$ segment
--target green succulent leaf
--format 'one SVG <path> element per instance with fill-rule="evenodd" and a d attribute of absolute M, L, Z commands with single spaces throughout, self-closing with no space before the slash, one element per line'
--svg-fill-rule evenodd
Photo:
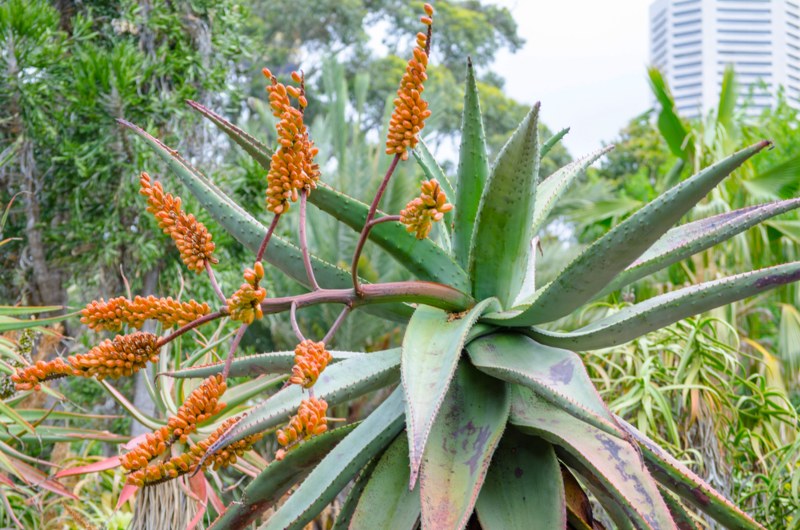
<path fill-rule="evenodd" d="M 461 142 L 459 154 L 457 185 L 457 194 L 455 200 L 455 221 L 453 233 L 453 254 L 463 267 L 467 268 L 471 241 L 481 199 L 489 173 L 489 164 L 478 91 L 471 60 L 467 61 L 467 76 L 461 127 Z"/>
<path fill-rule="evenodd" d="M 579 460 L 559 447 L 555 450 L 560 460 L 581 476 L 589 491 L 608 515 L 615 525 L 616 530 L 659 530 L 663 527 L 655 527 L 643 525 L 640 520 L 635 522 L 629 515 L 630 509 L 626 500 L 619 497 L 605 487 L 603 481 L 593 470 L 586 466 Z M 665 527 L 662 528 L 675 528 L 675 526 Z"/>
<path fill-rule="evenodd" d="M 19 319 L 8 316 L 0 315 L 0 333 L 24 329 L 42 327 L 61 322 L 78 314 L 80 312 L 72 312 L 72 313 L 60 315 L 52 317 L 35 319 Z"/>
<path fill-rule="evenodd" d="M 760 293 L 780 286 L 800 280 L 800 262 L 794 262 L 728 277 L 673 291 L 621 309 L 612 315 L 594 322 L 573 332 L 561 333 L 534 328 L 530 332 L 531 336 L 543 344 L 579 350 L 601 349 L 625 343 L 635 338 L 683 319 Z"/>
<path fill-rule="evenodd" d="M 266 374 L 282 374 L 291 371 L 294 364 L 294 351 L 266 353 L 235 358 L 232 362 L 229 377 L 242 377 L 246 376 L 253 377 Z M 205 378 L 222 372 L 226 361 L 212 363 L 165 372 L 162 375 L 180 379 L 187 378 Z M 339 351 L 331 350 L 332 364 L 337 362 L 364 354 L 360 352 Z"/>
<path fill-rule="evenodd" d="M 381 405 L 350 433 L 332 450 L 324 458 L 287 500 L 260 529 L 269 530 L 301 529 L 313 519 L 375 455 L 379 454 L 397 435 L 403 428 L 403 397 L 401 389 L 397 388 Z"/>
<path fill-rule="evenodd" d="M 560 466 L 562 483 L 565 491 L 567 518 L 570 528 L 577 530 L 594 530 L 597 528 L 594 524 L 594 516 L 591 503 L 586 493 L 570 470 L 562 463 Z"/>
<path fill-rule="evenodd" d="M 534 234 L 539 232 L 555 205 L 565 192 L 588 167 L 602 156 L 612 150 L 613 145 L 596 151 L 564 166 L 547 178 L 540 182 L 537 190 L 532 225 Z"/>
<path fill-rule="evenodd" d="M 681 503 L 670 491 L 660 484 L 659 485 L 659 490 L 661 494 L 680 530 L 701 530 L 701 529 L 696 520 Z"/>
<path fill-rule="evenodd" d="M 351 527 L 352 518 L 356 508 L 367 485 L 370 480 L 379 460 L 377 455 L 363 468 L 354 481 L 336 517 L 331 530 L 345 530 Z M 404 436 L 401 433 L 400 437 Z"/>
<path fill-rule="evenodd" d="M 231 503 L 220 517 L 215 521 L 209 530 L 216 530 L 234 528 L 243 528 L 255 521 L 263 512 L 276 506 L 282 497 L 297 483 L 303 480 L 322 459 L 328 453 L 343 439 L 354 430 L 357 424 L 352 424 L 323 433 L 305 442 L 287 453 L 283 460 L 274 460 L 255 478 L 246 487 L 240 501 Z"/>
<path fill-rule="evenodd" d="M 436 161 L 433 155 L 424 140 L 420 139 L 416 148 L 412 150 L 415 159 L 428 180 L 432 179 L 436 179 L 440 184 L 449 201 L 452 201 L 456 197 L 454 188 L 450 180 Z M 453 210 L 445 214 L 444 218 L 446 229 L 449 230 L 453 222 Z"/>
<path fill-rule="evenodd" d="M 444 283 L 462 290 L 467 290 L 468 283 L 465 271 L 453 262 L 447 254 L 430 239 L 419 241 L 401 225 L 397 223 L 385 223 L 375 226 L 372 230 L 369 237 L 420 279 Z M 369 206 L 345 194 L 336 191 L 323 183 L 309 195 L 309 202 L 359 232 L 363 226 L 369 211 Z M 187 103 L 207 118 L 258 162 L 266 170 L 270 168 L 271 154 L 269 149 L 249 134 L 233 125 L 226 119 L 200 104 L 191 101 Z M 437 178 L 448 194 L 449 183 L 441 174 L 429 178 Z M 428 159 L 435 165 L 428 152 Z"/>
<path fill-rule="evenodd" d="M 682 499 L 706 514 L 725 527 L 747 530 L 764 528 L 756 522 L 683 464 L 660 448 L 657 444 L 629 424 L 619 419 L 641 448 L 647 466 L 657 481 Z"/>
<path fill-rule="evenodd" d="M 639 453 L 630 441 L 611 436 L 563 411 L 521 386 L 514 386 L 510 422 L 526 432 L 540 437 L 561 448 L 595 475 L 608 495 L 617 501 L 630 519 L 637 528 L 676 528 L 668 508 L 661 497 L 656 484 L 643 464 Z"/>
<path fill-rule="evenodd" d="M 710 217 L 682 225 L 669 231 L 646 252 L 615 278 L 598 296 L 610 293 L 681 260 L 729 239 L 763 221 L 800 207 L 800 198 L 797 198 L 748 207 Z"/>
<path fill-rule="evenodd" d="M 365 487 L 348 527 L 351 530 L 371 530 L 375 529 L 414 530 L 421 513 L 419 486 L 409 491 L 408 437 L 401 433 L 383 454 Z"/>
<path fill-rule="evenodd" d="M 438 528 L 459 530 L 465 527 L 473 510 L 493 454 L 505 428 L 510 406 L 507 385 L 480 372 L 465 361 L 460 363 L 441 408 L 441 412 L 430 433 L 430 442 L 426 447 L 420 473 L 421 528 Z"/>
<path fill-rule="evenodd" d="M 400 350 L 392 349 L 372 353 L 342 361 L 328 367 L 320 376 L 314 387 L 315 396 L 326 400 L 330 406 L 351 400 L 368 392 L 396 383 L 399 377 Z M 255 407 L 214 444 L 207 450 L 209 454 L 245 437 L 279 425 L 295 412 L 307 393 L 297 385 L 292 385 L 283 389 Z"/>
<path fill-rule="evenodd" d="M 483 530 L 526 530 L 534 528 L 549 529 L 565 529 L 567 524 L 565 491 L 559 464 L 552 445 L 542 440 L 522 435 L 513 429 L 507 429 L 495 453 L 476 504 L 476 512 Z"/>
<path fill-rule="evenodd" d="M 496 296 L 503 307 L 508 307 L 516 298 L 523 283 L 530 253 L 530 242 L 534 235 L 532 223 L 539 167 L 539 150 L 538 127 L 539 104 L 536 103 L 498 155 L 490 174 L 481 199 L 470 251 L 470 273 L 473 283 L 473 292 L 478 299 Z"/>
<path fill-rule="evenodd" d="M 540 151 L 540 158 L 544 158 L 552 149 L 554 147 L 569 133 L 570 129 L 571 128 L 567 127 L 559 131 L 546 140 L 541 146 Z"/>
<path fill-rule="evenodd" d="M 191 166 L 174 151 L 139 127 L 123 120 L 119 120 L 120 124 L 137 134 L 162 158 L 215 220 L 243 245 L 253 251 L 257 251 L 268 229 L 227 196 L 199 171 Z M 265 254 L 265 259 L 288 276 L 302 285 L 309 287 L 301 250 L 280 237 L 273 234 Z M 347 288 L 352 286 L 352 279 L 349 272 L 312 255 L 312 263 L 316 277 L 320 284 L 330 288 Z M 364 310 L 393 321 L 406 322 L 412 309 L 402 304 L 381 304 L 373 306 L 364 306 Z"/>
<path fill-rule="evenodd" d="M 479 303 L 466 314 L 455 314 L 428 306 L 420 306 L 410 320 L 403 340 L 401 370 L 402 381 L 406 399 L 406 412 L 411 474 L 411 487 L 415 484 L 427 439 L 446 394 L 471 328 L 484 311 L 497 307 L 496 299 L 488 299 Z"/>
<path fill-rule="evenodd" d="M 748 159 L 772 143 L 762 141 L 739 152 L 687 179 L 646 205 L 587 248 L 559 274 L 557 278 L 538 292 L 530 305 L 522 309 L 498 314 L 492 321 L 500 325 L 503 321 L 510 326 L 527 326 L 555 320 L 568 314 L 582 305 L 603 289 L 618 274 L 640 256 L 688 211 L 721 181 Z"/>
<path fill-rule="evenodd" d="M 527 387 L 554 405 L 574 416 L 606 432 L 618 437 L 624 436 L 591 381 L 580 357 L 573 352 L 540 344 L 530 338 L 518 333 L 498 333 L 470 342 L 466 347 L 473 365 L 490 376 Z"/>

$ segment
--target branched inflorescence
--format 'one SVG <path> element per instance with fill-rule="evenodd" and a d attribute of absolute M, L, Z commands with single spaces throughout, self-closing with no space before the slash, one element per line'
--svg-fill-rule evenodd
<path fill-rule="evenodd" d="M 178 439 L 182 443 L 186 442 L 189 435 L 197 429 L 197 425 L 207 420 L 222 411 L 226 404 L 218 401 L 227 388 L 226 384 L 221 375 L 215 375 L 208 378 L 192 392 L 183 404 L 179 408 L 176 415 L 168 420 L 168 426 L 173 437 Z"/>
<path fill-rule="evenodd" d="M 186 302 L 179 302 L 171 297 L 165 298 L 135 296 L 133 300 L 123 297 L 119 297 L 108 300 L 92 301 L 81 312 L 81 322 L 96 331 L 108 330 L 113 331 L 118 331 L 125 325 L 138 329 L 142 327 L 145 321 L 150 319 L 159 321 L 164 327 L 182 326 L 211 312 L 208 303 L 200 303 L 193 300 Z"/>
<path fill-rule="evenodd" d="M 144 332 L 137 332 L 130 335 L 119 335 L 112 340 L 106 340 L 85 354 L 76 354 L 65 359 L 57 358 L 48 362 L 40 361 L 33 365 L 18 369 L 12 378 L 18 390 L 39 389 L 42 382 L 70 375 L 96 378 L 100 380 L 107 378 L 117 378 L 131 375 L 146 365 L 146 363 L 156 361 L 159 351 L 156 335 Z"/>
<path fill-rule="evenodd" d="M 309 137 L 307 128 L 303 121 L 303 110 L 307 104 L 304 92 L 302 77 L 295 71 L 292 75 L 293 80 L 300 84 L 300 88 L 279 83 L 274 75 L 266 67 L 262 72 L 272 82 L 267 87 L 272 112 L 279 120 L 276 126 L 280 146 L 271 159 L 270 167 L 267 177 L 267 208 L 275 214 L 285 213 L 289 207 L 289 201 L 294 202 L 298 200 L 300 190 L 309 190 L 314 189 L 319 178 L 319 166 L 313 161 L 318 151 Z M 298 108 L 292 105 L 291 98 L 298 102 Z"/>
<path fill-rule="evenodd" d="M 276 454 L 276 459 L 281 460 L 285 455 L 287 449 L 299 442 L 310 437 L 321 434 L 328 430 L 326 414 L 328 405 L 325 400 L 312 397 L 302 401 L 296 414 L 290 419 L 289 424 L 283 429 L 279 429 L 276 433 L 277 442 L 286 449 L 279 450 Z"/>
<path fill-rule="evenodd" d="M 134 448 L 120 457 L 120 461 L 123 468 L 128 471 L 135 471 L 146 468 L 151 460 L 164 453 L 170 445 L 170 429 L 166 426 L 164 426 L 154 432 L 145 435 L 145 439 Z"/>
<path fill-rule="evenodd" d="M 264 276 L 264 268 L 260 261 L 255 263 L 254 268 L 245 270 L 244 277 L 245 281 L 240 287 L 227 301 L 228 311 L 232 319 L 247 324 L 251 324 L 254 320 L 263 318 L 263 312 L 260 305 L 265 299 L 267 294 L 266 289 L 260 286 L 259 283 Z"/>
<path fill-rule="evenodd" d="M 181 258 L 189 269 L 198 273 L 204 271 L 207 262 L 215 265 L 218 261 L 213 255 L 215 248 L 211 235 L 203 224 L 196 220 L 192 214 L 187 214 L 181 210 L 181 198 L 164 192 L 160 182 L 151 182 L 148 173 L 142 173 L 140 178 L 141 194 L 147 197 L 148 206 L 147 211 L 153 214 L 156 218 L 160 228 L 173 239 L 180 253 Z"/>
<path fill-rule="evenodd" d="M 428 36 L 424 33 L 417 33 L 417 45 L 412 52 L 414 56 L 408 63 L 394 102 L 394 110 L 389 125 L 389 131 L 386 146 L 386 153 L 392 155 L 400 155 L 403 160 L 408 159 L 408 150 L 414 148 L 418 142 L 417 136 L 424 126 L 424 122 L 431 114 L 426 101 L 422 99 L 423 84 L 427 77 L 426 70 L 428 61 L 429 39 L 430 30 Z M 430 29 L 432 23 L 433 9 L 429 4 L 425 4 L 426 15 L 420 20 Z"/>
<path fill-rule="evenodd" d="M 292 369 L 292 374 L 289 380 L 291 384 L 299 385 L 307 389 L 313 386 L 332 358 L 330 352 L 326 350 L 324 342 L 316 342 L 309 340 L 304 340 L 295 348 L 295 363 Z"/>
<path fill-rule="evenodd" d="M 453 209 L 453 205 L 446 202 L 447 198 L 436 178 L 422 183 L 420 196 L 409 202 L 401 212 L 401 221 L 406 227 L 408 232 L 415 232 L 417 239 L 424 239 L 430 234 L 432 223 L 442 220 L 445 214 Z"/>

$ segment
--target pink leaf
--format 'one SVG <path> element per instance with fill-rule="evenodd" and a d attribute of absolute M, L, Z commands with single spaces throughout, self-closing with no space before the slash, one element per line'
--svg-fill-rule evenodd
<path fill-rule="evenodd" d="M 134 485 L 130 484 L 125 484 L 120 494 L 115 510 L 119 510 L 125 502 L 132 498 L 138 489 L 138 487 Z"/>
<path fill-rule="evenodd" d="M 202 519 L 206 511 L 208 496 L 207 482 L 203 473 L 198 473 L 189 477 L 189 487 L 196 497 L 198 502 L 198 508 L 197 512 L 187 526 L 187 530 L 193 530 L 199 523 Z"/>
<path fill-rule="evenodd" d="M 24 481 L 62 496 L 69 497 L 75 500 L 79 498 L 60 483 L 47 477 L 43 472 L 26 463 L 11 456 L 6 456 L 12 462 L 16 470 Z"/>
<path fill-rule="evenodd" d="M 67 476 L 78 475 L 97 472 L 115 468 L 121 465 L 119 456 L 115 456 L 86 465 L 68 468 L 60 471 L 55 474 L 55 478 L 59 478 Z"/>
<path fill-rule="evenodd" d="M 216 512 L 220 515 L 226 511 L 226 507 L 216 493 L 216 491 L 211 487 L 206 478 L 206 486 L 209 493 L 209 499 Z"/>

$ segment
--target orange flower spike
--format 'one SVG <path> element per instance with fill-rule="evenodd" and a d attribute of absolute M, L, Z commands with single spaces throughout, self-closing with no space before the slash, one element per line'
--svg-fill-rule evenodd
<path fill-rule="evenodd" d="M 328 406 L 325 400 L 311 397 L 302 401 L 295 416 L 291 418 L 288 425 L 283 429 L 279 429 L 276 433 L 276 438 L 279 444 L 285 448 L 288 448 L 298 442 L 323 433 L 327 430 L 327 421 L 326 414 Z M 279 450 L 275 457 L 281 459 L 285 454 L 285 450 Z"/>
<path fill-rule="evenodd" d="M 147 211 L 155 216 L 160 228 L 173 239 L 180 253 L 181 258 L 189 269 L 198 273 L 204 271 L 206 262 L 215 264 L 219 262 L 213 255 L 215 248 L 211 235 L 203 224 L 196 220 L 194 216 L 183 212 L 181 208 L 181 199 L 163 191 L 161 184 L 157 182 L 151 183 L 150 176 L 143 172 L 140 179 L 140 194 L 147 197 L 148 206 Z"/>
<path fill-rule="evenodd" d="M 39 391 L 43 382 L 64 377 L 70 375 L 74 375 L 74 370 L 61 358 L 56 358 L 49 362 L 39 361 L 32 365 L 17 369 L 15 373 L 11 375 L 11 380 L 15 385 L 16 391 L 33 390 Z"/>
<path fill-rule="evenodd" d="M 121 466 L 128 471 L 135 471 L 146 468 L 152 459 L 164 453 L 167 449 L 168 445 L 169 430 L 166 426 L 152 433 L 146 435 L 144 440 L 133 449 L 120 457 Z"/>
<path fill-rule="evenodd" d="M 136 296 L 133 301 L 121 296 L 107 301 L 91 301 L 81 312 L 81 322 L 96 331 L 108 330 L 113 331 L 119 331 L 125 324 L 138 329 L 149 319 L 159 320 L 165 327 L 181 326 L 209 313 L 210 309 L 207 303 L 199 303 L 193 300 L 186 302 L 179 302 L 171 298 L 157 298 L 153 296 L 144 297 Z"/>
<path fill-rule="evenodd" d="M 292 375 L 288 381 L 292 384 L 300 385 L 304 388 L 311 388 L 316 382 L 319 376 L 324 370 L 332 359 L 331 354 L 325 348 L 324 342 L 316 342 L 309 340 L 304 340 L 295 348 L 295 364 L 292 369 Z"/>
<path fill-rule="evenodd" d="M 402 78 L 394 103 L 395 107 L 389 125 L 389 131 L 386 144 L 386 153 L 390 155 L 400 155 L 403 160 L 407 159 L 409 155 L 408 150 L 414 148 L 418 142 L 418 135 L 424 127 L 424 122 L 431 114 L 426 101 L 422 99 L 421 95 L 424 90 L 423 82 L 427 80 L 426 68 L 428 61 L 429 36 L 423 33 L 418 33 L 416 39 L 416 46 L 413 51 L 413 58 L 408 62 L 406 71 Z M 420 20 L 430 29 L 432 22 L 433 9 L 429 4 L 425 4 L 425 11 L 427 15 Z"/>
<path fill-rule="evenodd" d="M 445 214 L 453 209 L 453 205 L 447 202 L 447 198 L 436 178 L 422 183 L 420 196 L 409 202 L 401 212 L 400 222 L 406 226 L 408 232 L 415 232 L 418 239 L 423 239 L 428 236 L 432 228 L 432 223 L 442 220 Z"/>
<path fill-rule="evenodd" d="M 131 375 L 143 367 L 149 362 L 155 362 L 158 357 L 157 337 L 151 333 L 138 332 L 124 336 L 118 335 L 113 340 L 106 340 L 85 354 L 79 354 L 68 357 L 67 360 L 72 367 L 74 375 L 80 375 L 86 377 L 95 377 L 99 380 L 106 378 L 117 378 Z"/>
<path fill-rule="evenodd" d="M 300 189 L 312 190 L 316 188 L 316 183 L 319 178 L 319 166 L 313 162 L 318 150 L 310 140 L 307 129 L 303 121 L 303 111 L 308 103 L 304 92 L 302 76 L 296 72 L 292 72 L 292 78 L 300 87 L 282 85 L 268 69 L 264 69 L 264 74 L 271 80 L 271 85 L 267 86 L 271 108 L 274 116 L 280 119 L 276 126 L 280 147 L 272 156 L 269 171 L 267 175 L 267 205 L 269 210 L 276 214 L 284 213 L 289 207 L 289 201 L 298 201 Z M 298 100 L 299 109 L 292 106 L 291 98 Z"/>
<path fill-rule="evenodd" d="M 224 403 L 219 402 L 219 398 L 223 395 L 227 387 L 221 375 L 217 374 L 208 378 L 189 395 L 177 411 L 176 416 L 169 418 L 167 426 L 171 433 L 172 437 L 177 439 L 182 443 L 186 443 L 189 435 L 197 429 L 197 425 L 207 420 L 222 411 L 226 407 Z"/>

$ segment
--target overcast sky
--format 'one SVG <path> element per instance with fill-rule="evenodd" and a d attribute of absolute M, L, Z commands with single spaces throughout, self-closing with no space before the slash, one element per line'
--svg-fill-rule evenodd
<path fill-rule="evenodd" d="M 500 53 L 493 68 L 506 79 L 505 91 L 516 99 L 527 103 L 542 102 L 542 119 L 554 131 L 564 127 L 572 127 L 564 142 L 574 157 L 582 155 L 600 146 L 602 141 L 610 142 L 629 119 L 648 109 L 651 105 L 646 77 L 648 58 L 648 0 L 494 0 L 511 9 L 519 27 L 519 34 L 526 39 L 525 47 L 514 54 L 505 51 Z"/>

